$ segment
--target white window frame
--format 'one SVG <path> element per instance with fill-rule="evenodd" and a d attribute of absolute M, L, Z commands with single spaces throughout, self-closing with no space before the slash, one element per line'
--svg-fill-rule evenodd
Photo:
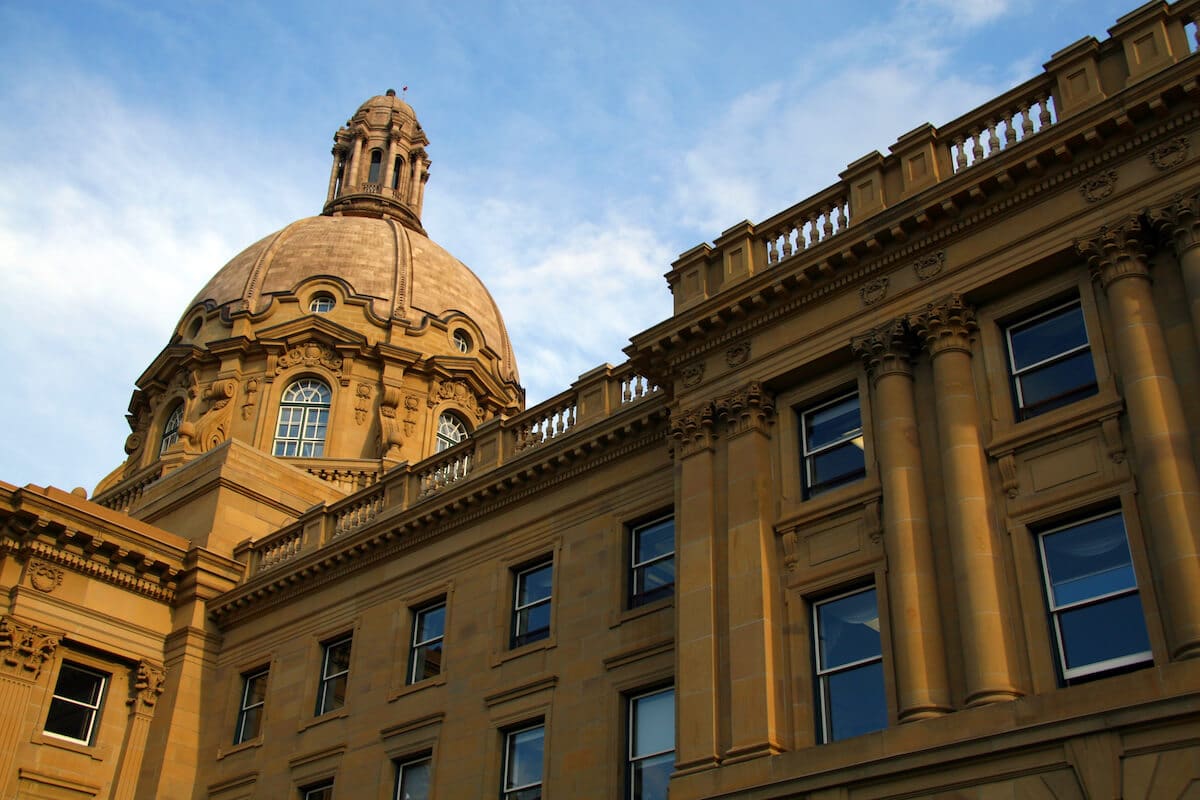
<path fill-rule="evenodd" d="M 626 794 L 627 800 L 646 800 L 636 790 L 634 778 L 635 766 L 639 762 L 667 754 L 676 752 L 673 746 L 669 749 L 639 754 L 634 752 L 637 720 L 637 703 L 641 700 L 669 692 L 674 696 L 675 687 L 669 686 L 641 692 L 628 698 L 627 710 L 626 753 L 626 781 L 627 787 Z M 674 742 L 674 730 L 670 739 Z"/>
<path fill-rule="evenodd" d="M 49 737 L 90 746 L 94 741 L 97 725 L 109 680 L 111 675 L 78 663 L 64 660 L 60 665 L 55 687 L 43 729 L 43 734 Z M 87 731 L 84 739 L 48 730 L 57 703 L 79 708 L 87 709 Z M 86 702 L 59 694 L 59 683 L 62 678 L 63 671 L 68 669 L 88 675 L 97 681 L 95 692 L 95 702 Z"/>
<path fill-rule="evenodd" d="M 301 789 L 301 796 L 302 800 L 327 800 L 333 797 L 333 789 L 334 783 L 332 779 L 328 779 L 317 784 L 310 785 Z"/>
<path fill-rule="evenodd" d="M 469 432 L 464 422 L 456 415 L 450 412 L 444 412 L 439 415 L 436 436 L 436 452 L 441 452 L 460 443 L 466 439 Z"/>
<path fill-rule="evenodd" d="M 418 798 L 412 798 L 404 793 L 404 785 L 407 771 L 411 768 L 423 765 L 427 766 L 427 774 L 428 780 L 432 785 L 432 755 L 423 755 L 396 762 L 396 780 L 393 800 L 427 800 L 428 795 Z"/>
<path fill-rule="evenodd" d="M 456 349 L 463 354 L 469 353 L 472 346 L 472 340 L 469 334 L 464 329 L 456 329 L 452 335 L 452 340 Z"/>
<path fill-rule="evenodd" d="M 1147 650 L 1068 669 L 1065 649 L 1061 628 L 1060 617 L 1063 613 L 1132 595 L 1137 595 L 1141 605 L 1141 594 L 1137 582 L 1128 533 L 1121 510 L 1113 510 L 1083 517 L 1037 532 L 1038 553 L 1047 610 L 1049 615 L 1059 670 L 1064 680 L 1068 682 L 1153 661 L 1152 650 Z M 1134 575 L 1133 586 L 1061 605 L 1056 603 L 1045 548 L 1045 537 L 1097 520 L 1114 516 L 1120 518 L 1125 538 L 1126 549 L 1130 556 L 1130 568 Z"/>
<path fill-rule="evenodd" d="M 628 604 L 630 608 L 639 607 L 673 594 L 674 588 L 674 562 L 675 552 L 673 546 L 670 552 L 639 561 L 637 559 L 639 533 L 647 529 L 671 520 L 674 531 L 674 512 L 630 526 L 629 546 L 630 562 Z M 648 569 L 671 559 L 673 578 L 671 584 L 646 592 L 637 592 L 639 575 Z"/>
<path fill-rule="evenodd" d="M 351 657 L 353 652 L 353 634 L 348 634 L 325 642 L 322 646 L 322 661 L 321 670 L 317 693 L 317 700 L 314 715 L 318 716 L 338 710 L 344 707 L 345 701 L 338 705 L 330 707 L 330 704 L 326 702 L 326 688 L 336 680 L 344 678 L 348 687 L 350 668 L 349 662 L 345 669 L 333 673 L 329 673 L 331 652 L 345 643 L 349 645 Z"/>
<path fill-rule="evenodd" d="M 327 313 L 333 310 L 336 306 L 336 300 L 332 295 L 326 294 L 319 294 L 312 297 L 309 304 L 309 311 L 312 313 Z"/>
<path fill-rule="evenodd" d="M 417 655 L 435 645 L 443 645 L 445 637 L 446 602 L 444 598 L 438 601 L 425 605 L 413 611 L 413 626 L 410 644 L 407 684 L 412 685 L 421 681 L 430 679 L 441 674 L 442 670 L 440 662 L 438 672 L 433 675 L 417 678 L 416 673 L 418 662 Z M 421 621 L 424 616 L 439 609 L 443 611 L 443 625 L 441 634 L 423 639 L 418 639 L 421 629 Z"/>
<path fill-rule="evenodd" d="M 800 409 L 800 432 L 802 451 L 802 471 L 803 497 L 807 499 L 836 489 L 862 479 L 866 473 L 866 461 L 864 431 L 862 421 L 862 402 L 858 390 L 854 389 L 829 399 Z M 857 429 L 846 433 L 836 440 L 813 448 L 809 446 L 807 424 L 809 416 L 842 402 L 853 397 L 858 403 L 860 422 Z M 814 459 L 819 455 L 847 445 L 852 446 L 855 439 L 863 441 L 859 449 L 863 456 L 863 467 L 860 474 L 831 485 L 814 485 L 813 472 Z"/>
<path fill-rule="evenodd" d="M 161 454 L 178 441 L 179 437 L 179 432 L 183 419 L 184 404 L 180 402 L 175 407 L 168 416 L 165 422 L 160 442 L 159 453 Z"/>
<path fill-rule="evenodd" d="M 540 634 L 537 638 L 522 640 L 530 635 L 530 630 L 522 630 L 523 612 L 541 605 L 549 605 L 553 599 L 554 565 L 553 560 L 545 560 L 514 571 L 513 613 L 512 618 L 510 650 L 548 638 L 550 634 L 550 623 L 543 629 L 537 629 Z M 531 573 L 537 572 L 545 569 L 550 570 L 550 591 L 544 596 L 525 603 L 520 603 L 522 580 Z"/>
<path fill-rule="evenodd" d="M 255 681 L 261 678 L 264 681 L 269 681 L 269 666 L 242 674 L 242 688 L 233 744 L 237 745 L 258 738 L 262 731 L 263 714 L 265 710 L 265 689 L 263 699 L 255 702 L 250 702 L 250 691 Z M 247 736 L 246 723 L 254 709 L 258 711 L 256 730 L 251 734 Z"/>
<path fill-rule="evenodd" d="M 501 800 L 515 800 L 522 792 L 543 787 L 544 777 L 545 737 L 545 723 L 540 721 L 537 723 L 506 731 L 504 737 L 504 750 L 501 792 Z M 509 786 L 509 775 L 511 766 L 512 744 L 517 736 L 523 733 L 539 729 L 542 731 L 543 749 L 543 763 L 539 765 L 538 779 L 534 782 L 517 786 Z"/>
<path fill-rule="evenodd" d="M 332 401 L 332 390 L 326 382 L 314 377 L 299 378 L 287 386 L 281 396 L 272 453 L 277 457 L 318 458 L 324 456 L 324 447 L 328 432 Z M 320 436 L 308 434 L 310 427 L 322 430 Z M 318 399 L 313 401 L 311 392 L 316 392 Z M 290 436 L 290 429 L 294 426 L 297 432 Z M 298 422 L 294 416 L 297 412 L 299 416 Z"/>
<path fill-rule="evenodd" d="M 830 743 L 834 741 L 832 729 L 832 716 L 830 712 L 830 696 L 828 685 L 830 676 L 858 669 L 876 663 L 882 663 L 882 637 L 879 653 L 869 657 L 827 668 L 822 668 L 821 639 L 821 632 L 819 610 L 821 606 L 858 594 L 874 591 L 876 596 L 876 610 L 878 614 L 878 590 L 873 584 L 868 586 L 862 586 L 827 597 L 823 597 L 812 604 L 812 620 L 814 667 L 817 678 L 819 734 L 821 743 Z"/>
<path fill-rule="evenodd" d="M 1016 415 L 1019 421 L 1030 419 L 1052 410 L 1057 407 L 1040 410 L 1026 405 L 1021 380 L 1023 376 L 1065 360 L 1083 351 L 1091 352 L 1091 344 L 1081 299 L 1074 298 L 1033 314 L 1023 317 L 1004 326 L 1005 345 L 1008 362 L 1007 366 L 1015 404 Z M 1012 339 L 1013 331 L 1030 325 L 1064 311 L 1072 306 L 1076 307 L 1083 327 L 1084 343 L 1058 353 L 1033 364 L 1017 369 Z M 1093 394 L 1098 390 L 1098 378 L 1095 374 L 1095 363 L 1092 364 L 1093 373 L 1096 378 Z"/>

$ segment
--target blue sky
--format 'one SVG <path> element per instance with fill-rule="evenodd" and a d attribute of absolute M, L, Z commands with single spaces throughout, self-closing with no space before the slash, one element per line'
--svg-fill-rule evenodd
<path fill-rule="evenodd" d="M 628 337 L 668 316 L 672 302 L 662 276 L 677 255 L 744 219 L 759 220 L 833 183 L 847 164 L 924 122 L 943 124 L 1040 71 L 1052 53 L 1083 36 L 1101 37 L 1134 0 L 913 0 L 895 3 L 697 2 L 148 2 L 3 0 L 0 13 L 0 287 L 8 301 L 0 325 L 10 379 L 0 398 L 0 481 L 91 488 L 123 459 L 124 415 L 135 380 L 159 351 L 191 298 L 215 271 L 245 246 L 297 218 L 318 213 L 325 196 L 332 133 L 368 97 L 402 85 L 432 143 L 424 222 L 431 237 L 474 269 L 491 289 L 506 318 L 531 404 L 564 390 L 578 375 L 605 361 L 619 363 Z"/>

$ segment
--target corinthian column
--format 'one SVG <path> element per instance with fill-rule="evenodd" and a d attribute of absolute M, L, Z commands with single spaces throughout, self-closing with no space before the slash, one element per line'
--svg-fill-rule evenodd
<path fill-rule="evenodd" d="M 773 402 L 759 383 L 755 382 L 716 399 L 716 413 L 723 423 L 727 446 L 727 598 L 729 640 L 730 738 L 729 758 L 780 753 L 785 733 L 783 699 L 785 675 L 782 665 L 782 612 L 772 511 L 774 504 L 769 433 L 775 419 Z"/>
<path fill-rule="evenodd" d="M 162 694 L 165 675 L 163 668 L 145 661 L 140 661 L 132 677 L 130 698 L 126 701 L 130 708 L 129 720 L 118 766 L 114 788 L 111 795 L 112 800 L 133 800 L 145 750 L 148 732 L 158 697 Z"/>
<path fill-rule="evenodd" d="M 714 454 L 715 442 L 713 404 L 706 403 L 694 408 L 673 412 L 671 422 L 675 462 L 676 632 L 675 660 L 676 706 L 676 767 L 679 772 L 716 766 L 720 759 L 720 725 L 718 688 L 721 682 L 717 625 L 716 519 Z"/>
<path fill-rule="evenodd" d="M 1168 242 L 1178 260 L 1188 302 L 1194 335 L 1200 344 L 1200 196 L 1186 197 L 1178 194 L 1171 204 L 1164 208 L 1150 212 L 1149 217 L 1162 238 Z"/>
<path fill-rule="evenodd" d="M 6 615 L 0 615 L 0 794 L 5 797 L 15 797 L 16 786 L 10 784 L 15 777 L 15 762 L 21 740 L 28 741 L 31 732 L 25 727 L 31 692 L 42 672 L 42 667 L 54 654 L 60 639 L 59 635 L 43 631 L 34 626 L 24 624 Z"/>
<path fill-rule="evenodd" d="M 851 346 L 863 359 L 872 379 L 875 441 L 883 493 L 884 541 L 888 564 L 888 591 L 893 649 L 897 680 L 898 718 L 901 723 L 938 716 L 952 710 L 944 656 L 945 650 L 937 602 L 932 540 L 930 534 L 927 497 L 920 452 L 913 385 L 912 342 L 902 320 L 897 320 L 854 339 Z"/>
<path fill-rule="evenodd" d="M 953 295 L 909 317 L 909 324 L 922 339 L 932 358 L 937 421 L 946 497 L 946 511 L 962 642 L 967 705 L 979 705 L 1014 699 L 1021 695 L 1013 680 L 1013 647 L 1004 617 L 1005 607 L 997 565 L 994 524 L 988 506 L 988 484 L 971 363 L 971 343 L 977 328 L 974 312 L 957 295 Z"/>
<path fill-rule="evenodd" d="M 1180 393 L 1173 376 L 1165 338 L 1156 310 L 1139 222 L 1133 218 L 1122 225 L 1103 228 L 1093 240 L 1075 243 L 1079 252 L 1087 258 L 1094 278 L 1102 285 L 1108 299 L 1124 397 L 1127 405 L 1142 505 L 1149 517 L 1148 539 L 1161 581 L 1167 621 L 1167 635 L 1172 658 L 1200 657 L 1200 482 L 1192 453 Z"/>

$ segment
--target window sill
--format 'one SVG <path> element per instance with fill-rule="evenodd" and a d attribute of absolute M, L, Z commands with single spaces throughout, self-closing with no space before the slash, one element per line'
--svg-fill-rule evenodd
<path fill-rule="evenodd" d="M 411 684 L 407 684 L 397 687 L 392 688 L 387 698 L 388 702 L 392 702 L 409 695 L 428 689 L 444 686 L 446 681 L 444 672 L 436 676 Z"/>
<path fill-rule="evenodd" d="M 992 439 L 986 446 L 989 455 L 994 457 L 1023 448 L 1049 436 L 1059 436 L 1093 424 L 1099 419 L 1119 414 L 1123 411 L 1123 402 L 1113 389 L 1104 386 L 1099 393 L 1026 420 L 1014 420 L 1010 422 L 998 422 L 994 429 Z"/>
<path fill-rule="evenodd" d="M 218 761 L 228 756 L 232 756 L 245 751 L 255 749 L 259 747 L 263 744 L 263 738 L 261 733 L 256 737 L 225 748 L 218 748 L 217 757 Z"/>
<path fill-rule="evenodd" d="M 507 649 L 502 652 L 496 654 L 493 659 L 493 666 L 497 666 L 508 661 L 516 659 L 534 653 L 549 650 L 556 647 L 556 636 L 552 635 L 550 637 L 512 649 Z"/>
<path fill-rule="evenodd" d="M 871 473 L 864 479 L 810 499 L 797 502 L 784 502 L 780 510 L 780 518 L 776 525 L 777 532 L 781 533 L 793 530 L 814 520 L 823 519 L 836 514 L 860 508 L 868 502 L 878 501 L 881 491 L 881 487 L 877 478 Z"/>
<path fill-rule="evenodd" d="M 624 609 L 617 614 L 610 624 L 610 628 L 615 628 L 639 618 L 655 614 L 664 610 L 674 607 L 674 595 L 638 606 Z"/>
<path fill-rule="evenodd" d="M 37 731 L 31 740 L 36 744 L 45 745 L 86 756 L 95 761 L 105 761 L 109 753 L 109 748 L 91 745 L 47 734 L 43 731 Z"/>
<path fill-rule="evenodd" d="M 311 718 L 301 723 L 298 727 L 298 731 L 302 732 L 312 727 L 337 719 L 342 719 L 348 717 L 350 712 L 348 706 L 343 706 L 342 708 Z"/>

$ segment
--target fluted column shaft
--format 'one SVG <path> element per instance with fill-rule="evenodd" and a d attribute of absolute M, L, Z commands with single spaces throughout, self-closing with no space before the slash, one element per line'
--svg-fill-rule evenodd
<path fill-rule="evenodd" d="M 945 491 L 947 524 L 955 573 L 955 586 L 962 643 L 967 705 L 979 705 L 1013 699 L 1021 694 L 1013 679 L 1013 645 L 1004 618 L 1004 606 L 996 552 L 994 524 L 988 507 L 988 484 L 971 359 L 971 342 L 977 327 L 973 311 L 955 295 L 908 318 L 911 326 L 920 335 L 931 355 L 934 377 L 937 421 Z"/>
<path fill-rule="evenodd" d="M 1165 336 L 1156 310 L 1146 258 L 1142 248 L 1140 224 L 1132 220 L 1119 227 L 1103 229 L 1095 239 L 1077 244 L 1107 296 L 1137 466 L 1139 493 L 1150 521 L 1148 536 L 1160 579 L 1167 620 L 1168 642 L 1172 658 L 1200 657 L 1200 481 L 1190 445 L 1181 396 L 1173 375 Z"/>
<path fill-rule="evenodd" d="M 874 385 L 875 450 L 879 465 L 883 496 L 884 543 L 888 562 L 888 592 L 898 704 L 898 719 L 901 723 L 938 716 L 952 710 L 945 660 L 945 648 L 938 609 L 933 549 L 928 516 L 928 504 L 917 429 L 910 341 L 902 322 L 898 320 L 855 339 L 852 346 L 865 360 Z"/>
<path fill-rule="evenodd" d="M 721 682 L 717 628 L 716 506 L 713 491 L 715 485 L 713 411 L 711 402 L 695 408 L 673 413 L 672 428 L 675 450 L 676 496 L 675 500 L 676 608 L 675 680 L 676 688 L 676 768 L 681 771 L 717 766 L 720 759 L 720 725 L 718 687 Z"/>
<path fill-rule="evenodd" d="M 779 753 L 785 733 L 783 699 L 785 677 L 782 667 L 782 604 L 772 512 L 774 503 L 769 432 L 774 420 L 774 405 L 758 383 L 754 383 L 716 399 L 716 409 L 726 439 L 728 465 L 726 578 L 728 587 L 730 747 L 726 755 L 733 758 Z"/>
<path fill-rule="evenodd" d="M 339 165 L 344 155 L 335 147 L 332 153 L 333 157 L 327 192 L 327 203 L 332 201 L 334 198 Z"/>
<path fill-rule="evenodd" d="M 129 720 L 110 800 L 134 800 L 150 727 L 157 698 L 162 692 L 165 673 L 162 668 L 144 661 L 138 664 L 131 689 Z"/>
<path fill-rule="evenodd" d="M 27 625 L 3 614 L 0 618 L 0 708 L 8 709 L 15 721 L 25 721 L 33 689 L 43 673 L 43 668 L 52 658 L 60 639 L 59 635 L 39 630 L 36 626 Z M 28 741 L 29 732 L 20 724 L 0 726 L 0 796 L 16 797 L 16 759 L 21 739 Z"/>
<path fill-rule="evenodd" d="M 352 151 L 348 173 L 344 178 L 343 191 L 356 191 L 360 188 L 359 167 L 361 154 L 364 142 L 361 136 L 356 135 L 352 145 Z"/>

